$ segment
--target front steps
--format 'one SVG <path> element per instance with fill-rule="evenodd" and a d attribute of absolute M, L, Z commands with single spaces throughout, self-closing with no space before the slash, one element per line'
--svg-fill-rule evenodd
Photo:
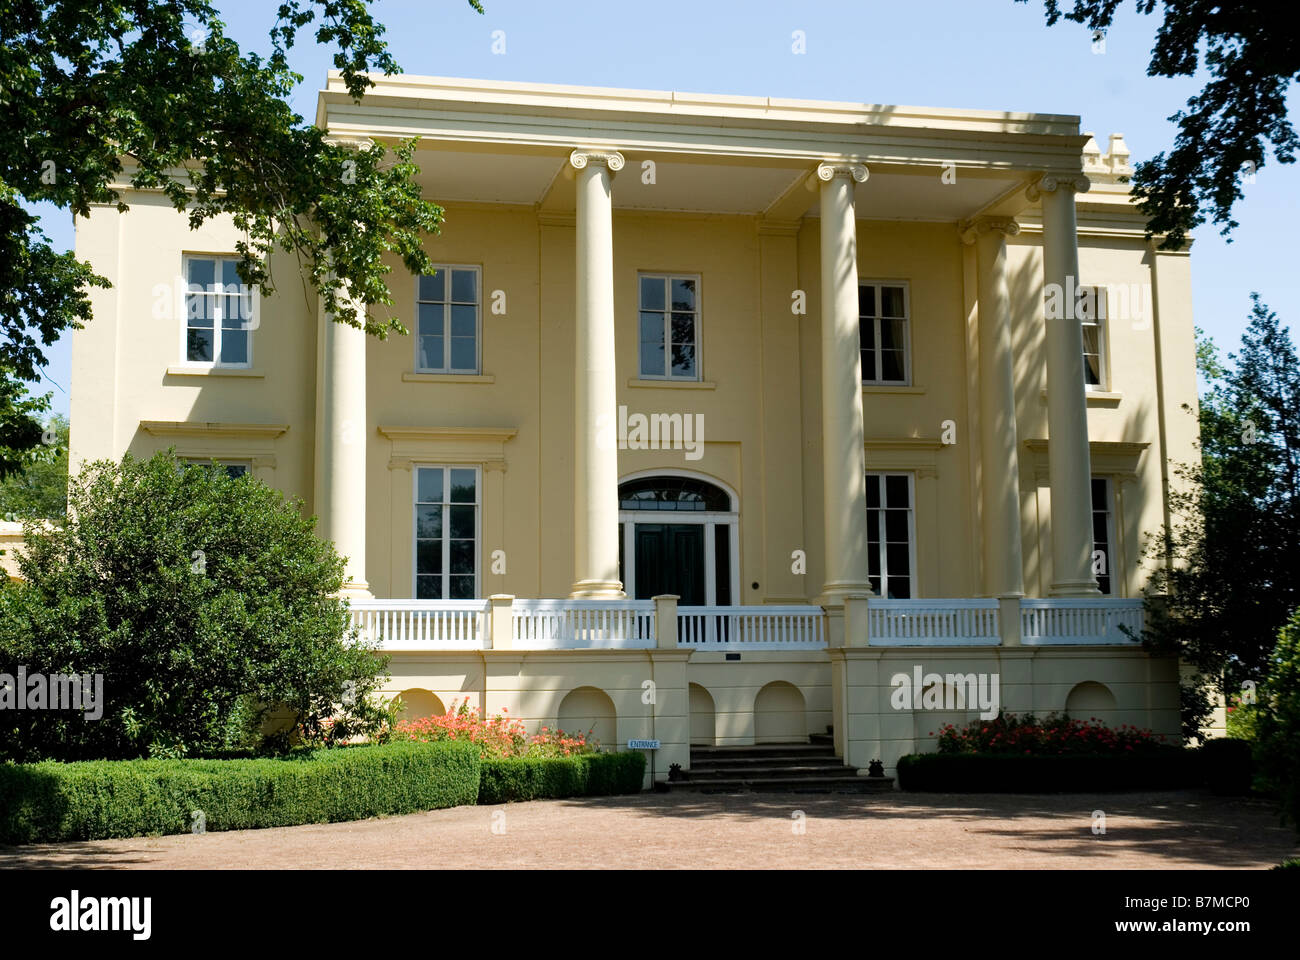
<path fill-rule="evenodd" d="M 845 766 L 835 754 L 829 735 L 812 735 L 810 743 L 770 744 L 715 747 L 691 746 L 691 768 L 683 773 L 690 779 L 667 782 L 669 790 L 675 792 L 718 793 L 751 792 L 811 793 L 860 793 L 890 791 L 893 786 L 893 778 L 872 778 L 858 775 L 856 769 Z"/>

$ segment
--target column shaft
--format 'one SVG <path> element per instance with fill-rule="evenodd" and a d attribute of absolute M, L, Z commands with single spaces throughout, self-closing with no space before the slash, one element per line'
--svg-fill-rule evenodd
<path fill-rule="evenodd" d="M 820 185 L 822 418 L 824 467 L 825 579 L 821 597 L 823 604 L 840 604 L 845 596 L 869 593 L 865 488 L 864 435 L 858 309 L 858 287 L 854 185 L 866 179 L 866 169 L 858 165 L 823 164 L 818 170 Z"/>
<path fill-rule="evenodd" d="M 1006 272 L 1006 236 L 1019 231 L 1013 220 L 975 225 L 978 284 L 981 475 L 984 583 L 985 591 L 990 596 L 1024 595 L 1020 508 L 1018 446 L 1010 320 L 1010 300 Z"/>
<path fill-rule="evenodd" d="M 1039 189 L 1042 201 L 1048 411 L 1053 576 L 1050 591 L 1053 596 L 1099 596 L 1092 565 L 1091 474 L 1083 364 L 1083 343 L 1077 299 L 1079 282 L 1074 180 L 1045 178 Z"/>
<path fill-rule="evenodd" d="M 571 596 L 589 598 L 621 598 L 624 594 L 618 571 L 618 462 L 612 231 L 611 173 L 624 165 L 619 154 L 575 151 L 570 161 L 577 170 L 576 233 L 575 416 L 574 498 L 575 576 Z"/>

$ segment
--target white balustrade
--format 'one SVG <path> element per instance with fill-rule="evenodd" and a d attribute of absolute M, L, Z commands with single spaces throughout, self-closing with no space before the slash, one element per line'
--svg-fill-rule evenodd
<path fill-rule="evenodd" d="M 469 650 L 483 649 L 489 646 L 489 600 L 351 600 L 350 605 L 353 625 L 368 639 L 378 641 L 384 651 Z"/>
<path fill-rule="evenodd" d="M 1143 626 L 1143 602 L 1139 599 L 1084 599 L 1052 598 L 1048 599 L 1025 599 L 1021 601 L 1022 641 L 1025 645 L 1114 644 L 1136 645 Z M 1132 638 L 1124 628 L 1132 633 Z"/>
<path fill-rule="evenodd" d="M 785 606 L 753 605 L 749 606 L 687 606 L 678 608 L 678 645 L 711 649 L 741 650 L 786 649 L 816 649 L 825 647 L 824 612 L 820 606 L 796 605 Z"/>
<path fill-rule="evenodd" d="M 868 600 L 868 633 L 870 645 L 907 646 L 973 646 L 996 645 L 1000 643 L 998 599 L 873 599 Z"/>
<path fill-rule="evenodd" d="M 517 649 L 648 649 L 656 646 L 654 601 L 514 599 L 512 607 L 512 646 Z"/>

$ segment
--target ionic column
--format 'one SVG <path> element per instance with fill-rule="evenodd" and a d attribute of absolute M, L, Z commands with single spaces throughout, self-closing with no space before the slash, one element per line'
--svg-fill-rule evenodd
<path fill-rule="evenodd" d="M 820 601 L 826 605 L 841 605 L 845 596 L 869 593 L 865 491 L 864 435 L 859 327 L 858 285 L 854 185 L 866 181 L 869 171 L 861 164 L 827 162 L 817 168 L 820 190 L 822 421 L 824 466 L 825 580 Z"/>
<path fill-rule="evenodd" d="M 615 151 L 574 150 L 569 161 L 577 172 L 576 231 L 575 476 L 574 488 L 575 530 L 575 576 L 571 597 L 615 599 L 625 596 L 618 572 L 618 452 L 615 440 L 617 411 L 613 274 L 611 177 L 624 166 L 624 157 Z"/>
<path fill-rule="evenodd" d="M 993 597 L 1024 595 L 1021 531 L 1018 450 L 1013 361 L 1010 328 L 1010 302 L 1006 266 L 1006 237 L 1018 234 L 1020 225 L 1009 219 L 981 219 L 964 231 L 962 240 L 975 245 L 977 262 L 980 406 L 980 435 L 984 592 Z"/>
<path fill-rule="evenodd" d="M 1079 283 L 1075 194 L 1089 189 L 1087 177 L 1046 175 L 1027 191 L 1031 202 L 1041 198 L 1042 207 L 1049 444 L 1053 578 L 1049 592 L 1054 596 L 1099 596 L 1092 568 L 1091 475 L 1083 362 L 1083 342 L 1078 306 Z"/>
<path fill-rule="evenodd" d="M 319 348 L 315 466 L 315 502 L 320 523 L 319 536 L 332 540 L 345 561 L 343 595 L 370 597 L 365 571 L 366 523 L 367 510 L 366 489 L 367 416 L 366 407 L 366 356 L 367 338 L 364 331 L 338 322 L 326 311 L 322 300 L 319 306 Z M 364 322 L 366 305 L 354 302 L 360 320 Z"/>

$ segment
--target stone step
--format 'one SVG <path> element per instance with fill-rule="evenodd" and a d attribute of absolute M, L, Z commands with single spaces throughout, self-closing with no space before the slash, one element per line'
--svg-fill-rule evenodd
<path fill-rule="evenodd" d="M 794 766 L 803 766 L 832 769 L 843 769 L 844 765 L 840 758 L 833 756 L 777 755 L 773 756 L 759 755 L 761 756 L 717 758 L 705 759 L 693 756 L 690 770 L 745 770 L 758 766 L 771 767 Z"/>
<path fill-rule="evenodd" d="M 711 779 L 695 781 L 671 781 L 666 784 L 671 792 L 717 793 L 760 792 L 807 793 L 864 793 L 885 792 L 893 789 L 893 778 L 871 778 L 853 775 L 829 777 L 765 777 L 722 779 Z"/>
<path fill-rule="evenodd" d="M 813 777 L 840 777 L 854 772 L 840 763 L 832 765 L 795 764 L 771 765 L 755 760 L 756 765 L 740 767 L 703 767 L 693 766 L 687 773 L 691 780 L 742 779 L 790 777 L 806 778 Z"/>
<path fill-rule="evenodd" d="M 786 744 L 766 744 L 723 746 L 690 746 L 692 761 L 742 757 L 763 756 L 834 756 L 833 745 L 806 743 L 790 743 Z"/>

